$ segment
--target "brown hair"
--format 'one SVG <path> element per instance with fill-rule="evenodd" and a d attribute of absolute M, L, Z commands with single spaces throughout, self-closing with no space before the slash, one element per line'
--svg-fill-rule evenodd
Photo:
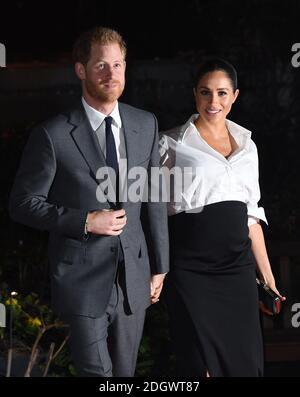
<path fill-rule="evenodd" d="M 81 34 L 76 41 L 73 48 L 73 58 L 74 62 L 79 62 L 85 65 L 87 64 L 90 58 L 91 46 L 95 43 L 102 45 L 106 45 L 108 44 L 115 43 L 119 44 L 121 50 L 123 54 L 125 60 L 127 50 L 126 48 L 126 44 L 121 35 L 116 31 L 110 28 L 102 27 L 96 27 L 92 29 Z"/>

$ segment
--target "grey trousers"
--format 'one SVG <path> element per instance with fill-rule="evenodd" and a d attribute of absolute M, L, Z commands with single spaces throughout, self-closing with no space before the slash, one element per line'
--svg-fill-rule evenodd
<path fill-rule="evenodd" d="M 110 300 L 104 315 L 99 318 L 94 318 L 82 316 L 73 316 L 68 319 L 70 327 L 70 338 L 71 352 L 74 363 L 79 376 L 86 377 L 134 377 L 139 346 L 142 335 L 145 316 L 145 308 L 132 314 L 128 308 L 124 279 L 124 275 L 119 271 L 113 288 Z"/>

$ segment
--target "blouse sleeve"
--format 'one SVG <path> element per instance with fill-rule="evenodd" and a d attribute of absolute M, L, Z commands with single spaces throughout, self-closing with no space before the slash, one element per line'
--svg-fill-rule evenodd
<path fill-rule="evenodd" d="M 248 226 L 254 223 L 258 223 L 260 219 L 261 220 L 268 224 L 265 214 L 264 208 L 257 205 L 260 199 L 259 173 L 258 156 L 257 150 L 256 146 L 252 140 L 253 149 L 252 147 L 253 152 L 254 164 L 253 170 L 254 174 L 253 183 L 249 192 L 249 198 L 247 203 L 248 217 Z"/>

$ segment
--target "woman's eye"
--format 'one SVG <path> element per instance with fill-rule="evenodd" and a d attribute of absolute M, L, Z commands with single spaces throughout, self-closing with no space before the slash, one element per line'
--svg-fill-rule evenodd
<path fill-rule="evenodd" d="M 201 95 L 205 96 L 209 94 L 210 93 L 206 90 L 201 90 L 200 93 Z"/>
<path fill-rule="evenodd" d="M 223 96 L 227 95 L 227 92 L 223 91 L 219 91 L 219 96 Z"/>

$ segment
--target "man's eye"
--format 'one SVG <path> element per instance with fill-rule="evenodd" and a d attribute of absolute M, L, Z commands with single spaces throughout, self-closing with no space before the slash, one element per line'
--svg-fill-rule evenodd
<path fill-rule="evenodd" d="M 117 68 L 121 68 L 122 66 L 122 64 L 121 63 L 118 63 L 114 64 L 114 67 Z"/>

